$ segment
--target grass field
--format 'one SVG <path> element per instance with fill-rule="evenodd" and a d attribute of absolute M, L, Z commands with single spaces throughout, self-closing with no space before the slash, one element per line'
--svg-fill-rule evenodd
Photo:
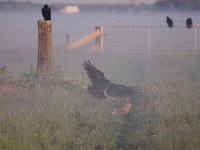
<path fill-rule="evenodd" d="M 97 100 L 89 95 L 86 88 L 89 81 L 83 70 L 78 74 L 74 72 L 66 73 L 64 69 L 57 67 L 53 68 L 53 74 L 51 79 L 37 79 L 35 76 L 35 71 L 34 67 L 25 73 L 14 75 L 6 71 L 0 72 L 0 149 L 7 150 L 42 150 L 44 149 L 53 150 L 57 149 L 62 150 L 92 150 L 99 145 L 106 150 L 197 150 L 200 146 L 200 56 L 188 55 L 155 55 L 151 56 L 115 55 L 111 55 L 100 56 L 95 54 L 89 57 L 98 68 L 104 72 L 106 77 L 114 82 L 130 85 L 140 85 L 143 90 L 144 95 L 138 98 L 133 107 L 132 111 L 126 115 L 113 115 L 112 112 L 115 107 L 124 104 L 124 99 L 109 97 L 102 100 Z M 80 57 L 80 59 L 74 60 L 80 68 L 85 57 Z"/>

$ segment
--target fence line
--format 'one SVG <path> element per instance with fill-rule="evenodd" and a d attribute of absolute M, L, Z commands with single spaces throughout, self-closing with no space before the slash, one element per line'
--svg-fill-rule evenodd
<path fill-rule="evenodd" d="M 92 40 L 96 39 L 96 44 L 100 44 L 97 42 L 100 42 L 101 39 L 98 40 L 97 38 L 100 37 L 101 33 L 102 35 L 101 27 L 97 27 L 94 29 L 96 30 L 88 34 L 76 41 L 75 41 L 67 46 L 67 49 L 72 50 L 72 49 L 76 49 L 85 44 L 91 41 Z M 97 47 L 99 46 L 94 46 Z"/>
<path fill-rule="evenodd" d="M 195 27 L 191 29 L 187 29 L 187 28 L 182 26 L 178 27 L 175 27 L 171 29 L 168 28 L 163 26 L 141 26 L 143 27 L 135 26 L 104 26 L 104 34 L 106 35 L 104 41 L 104 51 L 112 51 L 116 52 L 121 50 L 126 51 L 130 51 L 138 53 L 139 52 L 143 53 L 145 52 L 149 54 L 151 53 L 170 52 L 168 53 L 175 52 L 179 52 L 177 53 L 184 52 L 195 53 L 200 52 L 200 36 L 199 32 L 200 28 L 199 27 Z"/>
<path fill-rule="evenodd" d="M 88 50 L 94 52 L 117 52 L 122 51 L 126 52 L 128 51 L 134 53 L 149 53 L 147 54 L 156 53 L 163 53 L 161 52 L 167 53 L 176 52 L 180 53 L 183 52 L 196 53 L 200 52 L 200 26 L 195 26 L 191 29 L 187 29 L 186 27 L 182 26 L 175 27 L 170 29 L 165 26 L 114 26 L 106 25 L 99 28 L 100 29 L 88 34 L 96 34 L 87 40 L 86 36 L 68 45 L 68 49 L 79 49 L 82 45 L 86 44 L 90 41 L 95 39 L 95 44 Z"/>

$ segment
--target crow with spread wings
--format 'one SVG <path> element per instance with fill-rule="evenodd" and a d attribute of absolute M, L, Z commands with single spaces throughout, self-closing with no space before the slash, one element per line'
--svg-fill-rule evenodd
<path fill-rule="evenodd" d="M 131 98 L 131 97 L 136 95 L 139 92 L 141 92 L 141 89 L 136 86 L 134 87 L 127 86 L 119 84 L 116 84 L 111 82 L 107 79 L 105 78 L 104 73 L 97 69 L 94 64 L 90 64 L 92 63 L 88 60 L 85 60 L 83 64 L 82 64 L 84 69 L 85 69 L 92 84 L 88 86 L 88 90 L 90 94 L 96 98 L 102 99 L 106 97 L 106 95 L 116 97 L 120 97 Z"/>

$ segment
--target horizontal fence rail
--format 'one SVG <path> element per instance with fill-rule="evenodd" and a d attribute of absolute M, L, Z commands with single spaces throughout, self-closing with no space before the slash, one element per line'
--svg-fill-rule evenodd
<path fill-rule="evenodd" d="M 143 53 L 181 53 L 179 52 L 186 53 L 195 53 L 200 52 L 200 29 L 199 27 L 195 27 L 191 29 L 187 29 L 186 27 L 175 27 L 171 29 L 167 28 L 168 27 L 154 26 L 149 27 L 147 26 L 140 27 L 138 26 L 103 26 L 104 28 L 104 42 L 103 47 L 104 51 L 116 52 L 120 52 Z"/>
<path fill-rule="evenodd" d="M 163 26 L 124 26 L 118 25 L 120 26 L 103 25 L 105 26 L 96 27 L 94 31 L 70 44 L 67 45 L 67 49 L 86 49 L 90 52 L 115 52 L 138 53 L 149 53 L 147 54 L 156 53 L 200 53 L 200 26 L 195 26 L 189 30 L 185 27 L 181 26 L 170 28 Z M 92 43 L 91 41 L 96 41 Z"/>
<path fill-rule="evenodd" d="M 69 50 L 77 49 L 78 48 L 93 40 L 97 40 L 95 42 L 95 46 L 94 46 L 90 49 L 93 50 L 100 49 L 101 47 L 101 39 L 100 37 L 102 33 L 102 28 L 99 26 L 94 29 L 96 30 L 92 32 L 79 39 L 68 45 L 67 46 L 66 48 Z M 67 41 L 69 37 L 69 36 L 68 34 L 67 37 Z"/>

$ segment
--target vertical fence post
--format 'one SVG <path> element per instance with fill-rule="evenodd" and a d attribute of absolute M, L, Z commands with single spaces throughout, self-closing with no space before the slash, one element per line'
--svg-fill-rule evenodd
<path fill-rule="evenodd" d="M 69 40 L 70 36 L 69 34 L 68 34 L 65 35 L 66 45 L 70 44 L 69 43 L 70 38 Z"/>
<path fill-rule="evenodd" d="M 148 30 L 148 53 L 150 56 L 151 50 L 151 27 L 149 27 Z"/>
<path fill-rule="evenodd" d="M 100 30 L 100 36 L 95 39 L 95 45 L 99 45 L 99 49 L 102 53 L 103 51 L 103 26 L 99 26 L 95 27 L 96 32 L 98 30 Z"/>
<path fill-rule="evenodd" d="M 101 41 L 100 46 L 100 51 L 103 52 L 104 48 L 104 30 L 102 29 L 104 29 L 102 25 L 101 27 L 101 29 L 100 40 L 101 38 L 100 43 Z"/>
<path fill-rule="evenodd" d="M 39 20 L 38 23 L 38 56 L 37 69 L 37 73 L 38 77 L 42 78 L 47 77 L 49 77 L 51 75 L 52 59 L 52 31 L 51 29 L 52 25 L 51 21 L 41 20 Z"/>
<path fill-rule="evenodd" d="M 197 49 L 197 29 L 196 26 L 194 30 L 195 38 L 195 42 L 194 45 L 195 43 L 194 48 L 194 52 L 196 55 Z"/>

